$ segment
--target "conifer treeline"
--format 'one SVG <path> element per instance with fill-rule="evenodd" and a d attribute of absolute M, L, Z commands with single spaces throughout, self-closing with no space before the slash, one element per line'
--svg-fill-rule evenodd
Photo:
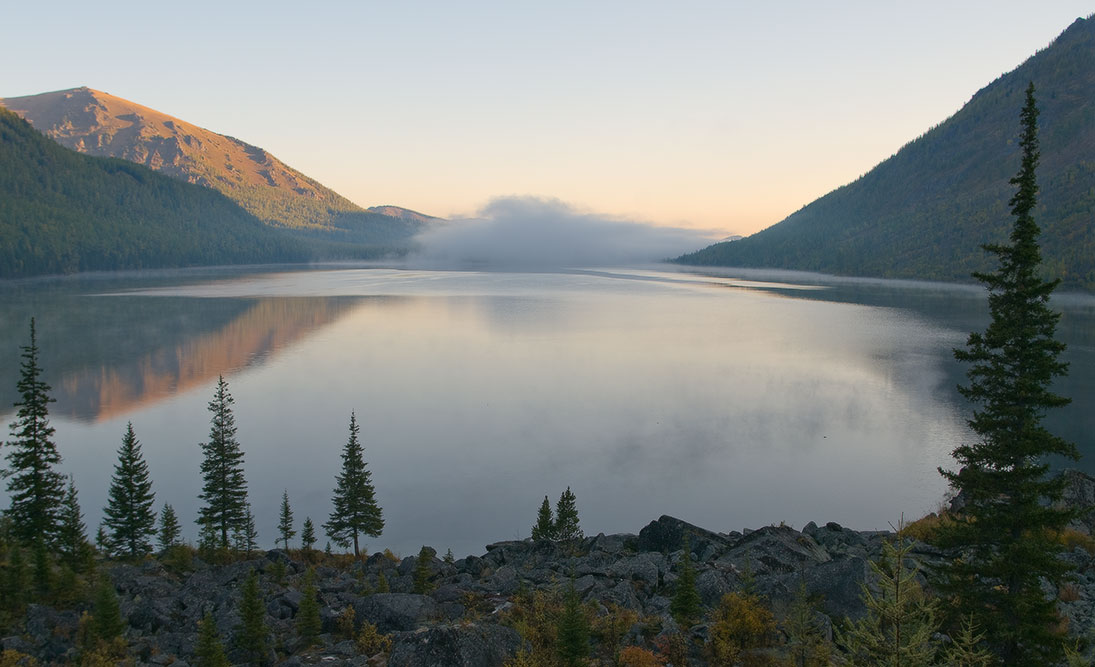
<path fill-rule="evenodd" d="M 45 557 L 53 556 L 77 569 L 93 555 L 78 502 L 74 477 L 67 480 L 55 469 L 62 461 L 48 417 L 51 387 L 43 381 L 34 319 L 30 321 L 30 343 L 23 347 L 16 420 L 11 425 L 12 439 L 6 443 L 8 466 L 3 472 L 12 503 L 3 511 L 0 535 Z M 208 442 L 198 443 L 204 455 L 200 467 L 203 483 L 199 498 L 205 503 L 198 509 L 199 547 L 207 554 L 220 559 L 235 553 L 249 554 L 257 548 L 258 532 L 250 506 L 243 468 L 243 451 L 236 437 L 233 398 L 222 375 L 208 406 L 212 418 Z M 165 552 L 179 544 L 181 530 L 175 508 L 165 502 L 157 515 L 151 476 L 132 423 L 127 423 L 109 488 L 108 501 L 94 541 L 102 553 L 136 560 L 150 554 L 154 539 Z M 351 413 L 349 439 L 342 454 L 342 465 L 332 497 L 333 508 L 324 527 L 335 542 L 343 547 L 353 544 L 355 556 L 360 555 L 359 536 L 379 537 L 385 525 L 364 456 L 355 415 Z M 284 490 L 277 532 L 285 550 L 296 533 L 288 492 Z M 304 551 L 312 550 L 316 539 L 311 517 L 304 520 L 301 536 Z"/>

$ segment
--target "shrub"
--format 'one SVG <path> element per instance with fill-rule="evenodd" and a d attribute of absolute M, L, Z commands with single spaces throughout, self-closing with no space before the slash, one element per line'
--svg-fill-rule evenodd
<path fill-rule="evenodd" d="M 1072 550 L 1078 547 L 1083 548 L 1089 555 L 1095 555 L 1095 538 L 1072 528 L 1067 528 L 1057 533 L 1057 541 L 1067 549 Z"/>
<path fill-rule="evenodd" d="M 355 643 L 358 649 L 363 655 L 372 656 L 382 653 L 388 653 L 391 649 L 392 641 L 390 637 L 379 632 L 376 626 L 365 620 L 361 626 L 356 638 Z"/>
<path fill-rule="evenodd" d="M 661 667 L 665 665 L 652 651 L 636 646 L 629 646 L 621 650 L 617 664 L 621 667 Z"/>
<path fill-rule="evenodd" d="M 746 655 L 751 650 L 771 646 L 776 632 L 776 623 L 773 615 L 756 596 L 734 592 L 724 596 L 712 614 L 708 652 L 715 664 L 733 664 L 740 661 L 746 664 L 758 664 L 749 660 Z"/>
<path fill-rule="evenodd" d="M 340 613 L 336 620 L 336 626 L 340 634 L 347 639 L 353 639 L 356 631 L 356 614 L 353 606 L 346 606 Z"/>

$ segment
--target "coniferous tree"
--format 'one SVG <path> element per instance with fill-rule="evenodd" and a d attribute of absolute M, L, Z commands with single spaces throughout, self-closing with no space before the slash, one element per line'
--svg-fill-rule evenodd
<path fill-rule="evenodd" d="M 3 570 L 0 582 L 0 609 L 12 612 L 19 612 L 26 601 L 30 576 L 23 555 L 22 547 L 14 545 L 9 548 L 7 568 Z"/>
<path fill-rule="evenodd" d="M 21 377 L 16 386 L 22 399 L 14 405 L 18 408 L 16 419 L 10 426 L 11 439 L 7 443 L 9 450 L 5 457 L 9 464 L 3 475 L 8 477 L 7 489 L 11 504 L 4 513 L 10 520 L 13 537 L 18 541 L 29 545 L 41 540 L 52 546 L 57 542 L 60 523 L 60 513 L 65 490 L 64 476 L 54 468 L 61 463 L 61 457 L 52 438 L 55 432 L 48 419 L 48 404 L 55 401 L 49 394 L 51 387 L 40 378 L 42 370 L 39 365 L 35 323 L 32 317 L 30 324 L 30 344 L 22 347 Z"/>
<path fill-rule="evenodd" d="M 959 624 L 959 631 L 952 636 L 952 641 L 946 652 L 944 661 L 947 667 L 990 667 L 994 661 L 992 654 L 984 648 L 984 634 L 979 632 L 973 617 L 964 617 Z"/>
<path fill-rule="evenodd" d="M 576 497 L 569 487 L 562 493 L 556 507 L 555 526 L 555 539 L 566 542 L 571 542 L 582 539 L 583 533 L 580 527 L 578 513 L 576 506 Z"/>
<path fill-rule="evenodd" d="M 91 559 L 91 547 L 87 539 L 86 528 L 79 505 L 74 479 L 70 476 L 60 515 L 60 528 L 58 548 L 62 561 L 75 571 L 83 571 Z"/>
<path fill-rule="evenodd" d="M 294 527 L 293 514 L 289 502 L 287 490 L 283 490 L 283 496 L 279 518 L 278 530 L 285 550 L 289 551 L 289 540 L 296 535 L 296 531 Z"/>
<path fill-rule="evenodd" d="M 432 574 L 430 563 L 436 555 L 436 551 L 430 547 L 426 546 L 422 546 L 416 560 L 415 568 L 413 574 L 413 593 L 424 595 L 432 592 L 433 586 L 430 581 Z"/>
<path fill-rule="evenodd" d="M 322 629 L 317 592 L 314 582 L 314 570 L 310 567 L 305 574 L 301 598 L 296 619 L 296 625 L 298 633 L 307 647 L 315 643 Z"/>
<path fill-rule="evenodd" d="M 303 522 L 301 535 L 302 545 L 302 549 L 306 554 L 310 554 L 316 542 L 316 537 L 313 523 L 309 516 Z"/>
<path fill-rule="evenodd" d="M 862 585 L 862 599 L 867 609 L 867 615 L 849 625 L 839 636 L 839 640 L 844 646 L 853 665 L 873 666 L 882 664 L 915 667 L 930 667 L 935 664 L 935 656 L 939 648 L 932 637 L 939 629 L 938 603 L 928 597 L 917 582 L 918 568 L 906 565 L 913 543 L 905 539 L 900 532 L 893 540 L 884 542 L 882 554 L 878 561 L 871 561 L 870 566 L 878 582 L 879 590 L 877 594 L 866 585 Z"/>
<path fill-rule="evenodd" d="M 236 438 L 236 429 L 232 407 L 234 400 L 228 390 L 227 382 L 220 375 L 213 400 L 207 406 L 212 415 L 209 442 L 199 443 L 204 456 L 201 466 L 203 485 L 199 498 L 206 503 L 199 510 L 199 523 L 215 531 L 218 548 L 226 549 L 230 546 L 229 537 L 246 521 L 247 505 L 247 486 L 243 470 L 243 453 Z"/>
<path fill-rule="evenodd" d="M 363 458 L 363 450 L 358 438 L 359 428 L 353 411 L 350 420 L 350 435 L 342 454 L 342 473 L 336 476 L 336 486 L 332 500 L 334 507 L 324 528 L 328 535 L 343 548 L 353 543 L 355 557 L 359 557 L 359 535 L 378 537 L 382 532 L 384 524 L 382 511 L 375 498 L 375 491 L 370 479 L 371 475 Z"/>
<path fill-rule="evenodd" d="M 556 649 L 559 657 L 564 665 L 573 666 L 584 664 L 589 655 L 590 624 L 572 580 L 564 594 L 564 606 L 557 623 Z"/>
<path fill-rule="evenodd" d="M 674 619 L 682 629 L 690 627 L 699 619 L 701 610 L 701 601 L 696 586 L 696 574 L 692 561 L 689 535 L 685 534 L 683 543 L 682 554 L 678 564 L 679 569 L 675 592 L 670 607 L 670 611 Z"/>
<path fill-rule="evenodd" d="M 212 616 L 211 612 L 207 611 L 199 624 L 198 640 L 195 649 L 197 667 L 229 667 L 230 663 L 225 654 L 224 647 L 216 628 L 216 623 Z"/>
<path fill-rule="evenodd" d="M 819 611 L 808 593 L 804 576 L 800 581 L 783 623 L 792 665 L 796 667 L 821 667 L 831 664 L 831 652 L 829 643 L 818 620 Z"/>
<path fill-rule="evenodd" d="M 39 596 L 43 597 L 49 594 L 53 589 L 53 563 L 48 550 L 43 540 L 39 540 L 34 543 L 32 556 L 33 556 L 33 573 L 34 587 Z"/>
<path fill-rule="evenodd" d="M 108 579 L 101 582 L 96 591 L 93 608 L 92 619 L 92 631 L 96 638 L 107 642 L 121 635 L 124 629 L 124 623 L 122 619 L 118 597 L 113 585 Z"/>
<path fill-rule="evenodd" d="M 555 539 L 556 531 L 556 527 L 548 497 L 545 496 L 538 512 L 537 520 L 532 530 L 532 540 L 551 540 Z"/>
<path fill-rule="evenodd" d="M 257 549 L 257 529 L 253 514 L 248 503 L 245 509 L 243 521 L 237 526 L 233 534 L 236 550 L 243 553 L 249 558 L 251 553 Z"/>
<path fill-rule="evenodd" d="M 158 533 L 159 546 L 163 551 L 177 545 L 180 534 L 180 528 L 175 511 L 170 504 L 164 503 L 160 517 L 160 525 Z"/>
<path fill-rule="evenodd" d="M 108 494 L 108 503 L 104 510 L 104 524 L 109 531 L 112 550 L 116 555 L 124 554 L 132 558 L 140 558 L 151 551 L 151 539 L 155 532 L 156 515 L 153 509 L 154 497 L 151 478 L 131 422 L 127 425 L 118 454 L 118 462 L 115 467 Z"/>
<path fill-rule="evenodd" d="M 240 623 L 237 629 L 236 638 L 237 645 L 249 654 L 250 662 L 262 665 L 267 651 L 268 629 L 265 623 L 265 608 L 259 588 L 257 571 L 252 570 L 243 585 L 239 610 Z"/>
<path fill-rule="evenodd" d="M 1039 228 L 1032 216 L 1037 205 L 1038 111 L 1031 83 L 1021 114 L 1021 168 L 1010 182 L 1018 188 L 1009 202 L 1014 219 L 1009 244 L 984 246 L 1000 260 L 996 272 L 974 274 L 987 288 L 991 321 L 984 333 L 970 333 L 965 349 L 955 349 L 956 359 L 971 364 L 967 372 L 969 384 L 958 389 L 975 407 L 968 424 L 977 437 L 973 443 L 961 445 L 953 451 L 959 471 L 940 471 L 965 502 L 962 512 L 940 532 L 940 546 L 959 549 L 963 557 L 953 560 L 940 572 L 939 588 L 954 598 L 956 611 L 963 616 L 973 615 L 1000 658 L 1007 664 L 1053 664 L 1064 656 L 1063 636 L 1056 631 L 1056 604 L 1043 593 L 1043 582 L 1058 587 L 1070 566 L 1058 558 L 1061 548 L 1052 535 L 1067 525 L 1072 513 L 1053 505 L 1063 491 L 1063 478 L 1047 479 L 1046 457 L 1053 455 L 1076 459 L 1076 446 L 1050 433 L 1041 423 L 1047 410 L 1066 405 L 1070 400 L 1051 392 L 1052 380 L 1067 373 L 1067 364 L 1057 359 L 1066 346 L 1054 337 L 1059 316 L 1047 303 L 1058 282 L 1040 278 Z"/>

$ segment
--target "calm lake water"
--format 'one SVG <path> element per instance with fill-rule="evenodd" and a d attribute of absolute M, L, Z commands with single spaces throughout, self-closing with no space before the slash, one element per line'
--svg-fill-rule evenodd
<path fill-rule="evenodd" d="M 936 508 L 947 490 L 935 468 L 950 465 L 949 453 L 966 435 L 967 408 L 953 387 L 965 378 L 950 351 L 988 321 L 983 292 L 978 288 L 871 281 L 827 280 L 816 276 L 704 275 L 660 268 L 549 273 L 448 272 L 371 268 L 316 270 L 215 270 L 81 277 L 0 284 L 0 406 L 11 406 L 30 317 L 37 317 L 42 362 L 57 401 L 50 410 L 65 473 L 74 473 L 90 532 L 98 525 L 125 423 L 132 421 L 153 476 L 157 503 L 172 503 L 192 540 L 200 486 L 198 444 L 209 435 L 208 402 L 219 374 L 229 382 L 261 544 L 272 547 L 281 493 L 287 489 L 299 525 L 309 515 L 318 527 L 326 518 L 351 411 L 355 410 L 386 525 L 382 538 L 364 541 L 371 551 L 388 547 L 405 556 L 426 544 L 461 555 L 481 552 L 489 541 L 528 537 L 540 500 L 573 488 L 586 534 L 636 531 L 666 513 L 721 532 L 776 523 L 839 522 L 860 529 L 880 529 Z M 1095 469 L 1095 298 L 1069 295 L 1057 300 L 1072 373 L 1059 387 L 1075 401 L 1050 423 L 1088 455 L 1076 467 Z M 4 407 L 3 424 L 12 422 L 13 409 Z"/>

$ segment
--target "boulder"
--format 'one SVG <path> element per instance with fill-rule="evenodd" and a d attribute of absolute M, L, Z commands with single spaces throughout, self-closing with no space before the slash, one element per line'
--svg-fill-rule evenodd
<path fill-rule="evenodd" d="M 712 558 L 733 546 L 733 542 L 721 535 L 667 515 L 663 515 L 643 528 L 639 534 L 636 546 L 639 551 L 668 553 L 678 551 L 682 548 L 684 535 L 688 532 L 690 539 L 690 545 L 693 553 L 705 558 Z"/>
<path fill-rule="evenodd" d="M 740 574 L 750 571 L 757 576 L 798 572 L 831 560 L 831 556 L 808 535 L 798 532 L 787 526 L 769 526 L 752 532 L 743 537 L 728 553 L 719 558 L 719 562 L 732 565 Z"/>
<path fill-rule="evenodd" d="M 500 667 L 514 656 L 523 644 L 520 636 L 511 628 L 493 624 L 475 624 L 454 626 L 439 626 L 408 633 L 400 633 L 394 637 L 393 647 L 387 662 L 389 667 Z"/>
<path fill-rule="evenodd" d="M 608 576 L 640 582 L 649 590 L 656 588 L 660 582 L 660 575 L 668 569 L 668 564 L 662 553 L 648 552 L 618 560 L 608 568 Z"/>
<path fill-rule="evenodd" d="M 419 625 L 436 616 L 437 612 L 437 604 L 430 598 L 424 595 L 400 593 L 370 595 L 354 602 L 355 617 L 359 620 L 367 620 L 375 625 L 381 633 L 415 630 Z"/>

